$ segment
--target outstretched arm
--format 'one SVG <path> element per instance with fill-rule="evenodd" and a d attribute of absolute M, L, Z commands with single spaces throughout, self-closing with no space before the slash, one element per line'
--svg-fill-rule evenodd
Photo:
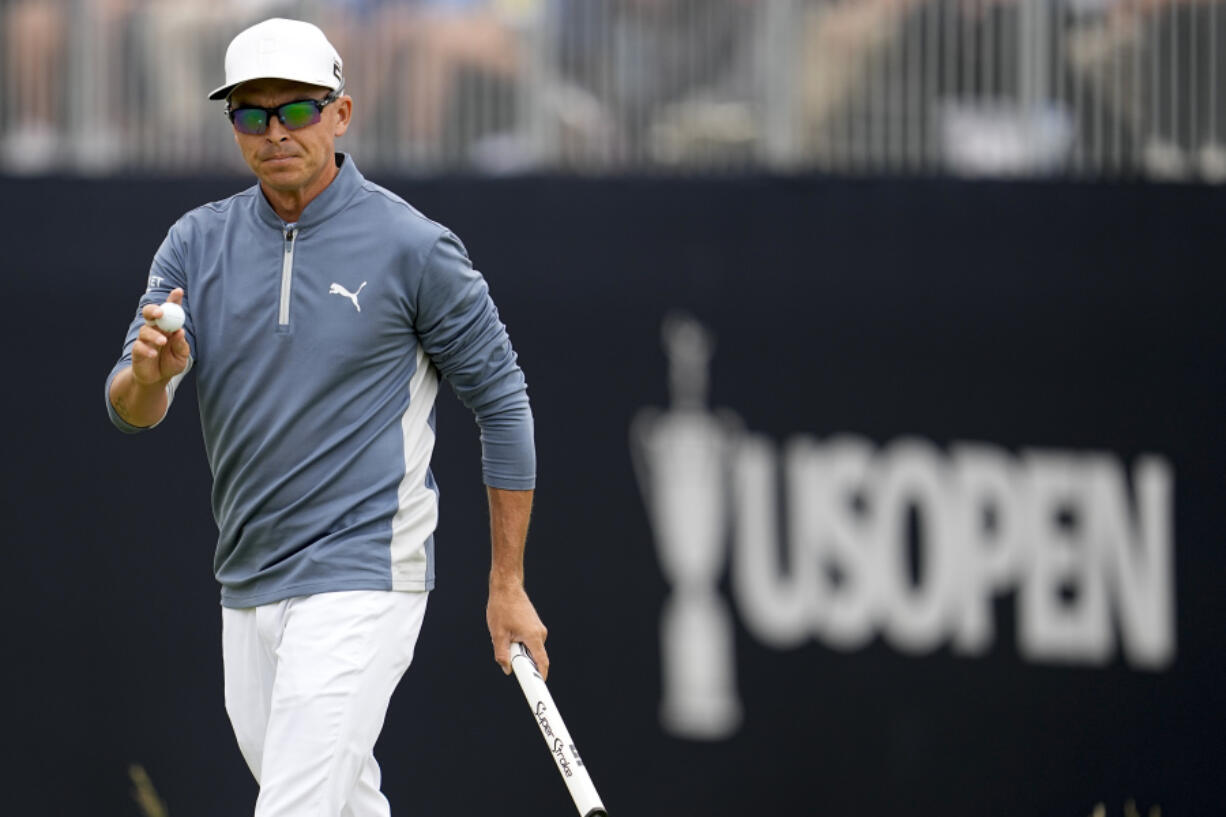
<path fill-rule="evenodd" d="M 190 349 L 183 328 L 171 333 L 164 332 L 151 322 L 162 316 L 161 306 L 150 304 L 143 307 L 142 314 L 146 321 L 132 347 L 132 364 L 115 375 L 111 382 L 109 399 L 116 412 L 126 422 L 133 426 L 145 428 L 154 425 L 165 415 L 168 407 L 167 383 L 186 370 L 190 357 Z M 177 288 L 168 295 L 167 301 L 182 304 L 183 289 Z"/>
<path fill-rule="evenodd" d="M 531 653 L 544 679 L 548 676 L 549 660 L 544 644 L 548 633 L 524 589 L 524 551 L 534 492 L 530 490 L 509 490 L 487 487 L 491 524 L 491 564 L 487 620 L 496 660 L 506 674 L 510 674 L 510 644 L 514 641 L 522 642 Z"/>

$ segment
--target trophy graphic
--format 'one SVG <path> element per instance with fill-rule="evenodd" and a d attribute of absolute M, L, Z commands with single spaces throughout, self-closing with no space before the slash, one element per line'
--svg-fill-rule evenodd
<path fill-rule="evenodd" d="M 670 410 L 641 409 L 631 425 L 631 444 L 636 472 L 655 536 L 660 564 L 672 590 L 663 607 L 660 634 L 662 676 L 661 723 L 671 734 L 697 740 L 717 740 L 730 736 L 740 724 L 741 708 L 736 690 L 734 626 L 727 602 L 718 592 L 718 582 L 727 559 L 727 454 L 739 424 L 733 415 L 717 416 L 707 408 L 708 369 L 715 341 L 704 327 L 688 315 L 671 314 L 663 323 L 663 344 L 669 360 Z"/>

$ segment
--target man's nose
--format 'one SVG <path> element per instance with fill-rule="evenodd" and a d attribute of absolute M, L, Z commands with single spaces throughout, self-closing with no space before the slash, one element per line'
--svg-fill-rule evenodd
<path fill-rule="evenodd" d="M 269 124 L 266 133 L 266 137 L 269 141 L 276 142 L 282 142 L 288 139 L 288 132 L 283 123 L 281 122 L 280 117 L 275 114 L 269 117 Z"/>

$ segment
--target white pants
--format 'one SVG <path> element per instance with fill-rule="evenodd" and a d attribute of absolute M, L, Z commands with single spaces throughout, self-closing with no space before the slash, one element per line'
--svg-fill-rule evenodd
<path fill-rule="evenodd" d="M 260 786 L 254 817 L 390 817 L 389 803 L 380 791 L 380 770 L 372 753 L 394 688 L 410 664 L 424 617 L 428 592 L 349 591 L 311 595 L 247 609 L 223 608 L 223 650 L 226 708 L 242 754 Z"/>

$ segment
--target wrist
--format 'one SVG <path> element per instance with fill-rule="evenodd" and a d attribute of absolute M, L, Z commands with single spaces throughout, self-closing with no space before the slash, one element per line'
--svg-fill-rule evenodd
<path fill-rule="evenodd" d="M 168 385 L 170 381 L 160 381 L 152 383 L 145 383 L 138 379 L 133 368 L 130 366 L 118 373 L 112 381 L 109 393 L 110 404 L 120 419 L 137 428 L 149 428 L 159 423 L 168 408 L 170 398 Z"/>
<path fill-rule="evenodd" d="M 489 577 L 489 589 L 491 594 L 502 592 L 515 592 L 524 590 L 524 585 L 522 572 L 492 570 Z"/>
<path fill-rule="evenodd" d="M 136 397 L 145 397 L 157 394 L 165 389 L 171 378 L 167 377 L 151 381 L 147 381 L 139 377 L 135 368 L 131 369 L 131 387 Z"/>

